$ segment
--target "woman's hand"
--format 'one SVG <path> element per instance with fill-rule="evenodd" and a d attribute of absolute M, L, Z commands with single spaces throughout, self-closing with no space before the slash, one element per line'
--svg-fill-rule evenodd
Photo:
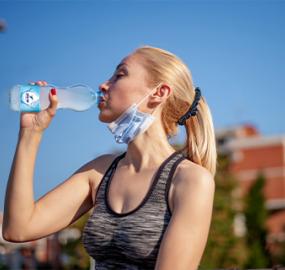
<path fill-rule="evenodd" d="M 58 100 L 56 94 L 56 89 L 54 88 L 50 90 L 49 97 L 50 104 L 48 108 L 42 111 L 38 112 L 22 112 L 20 118 L 20 129 L 28 129 L 32 131 L 43 132 L 49 125 L 54 116 L 55 116 L 58 103 Z M 33 85 L 46 86 L 48 82 L 43 81 L 34 82 L 29 83 Z"/>

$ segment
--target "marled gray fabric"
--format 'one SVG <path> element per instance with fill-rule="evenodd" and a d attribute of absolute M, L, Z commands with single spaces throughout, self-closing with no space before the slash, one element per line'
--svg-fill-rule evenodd
<path fill-rule="evenodd" d="M 95 270 L 108 270 L 112 269 L 121 270 L 154 269 L 159 249 L 160 243 L 171 217 L 171 214 L 167 200 L 171 179 L 177 166 L 185 157 L 182 152 L 176 152 L 172 154 L 162 163 L 157 171 L 152 185 L 144 199 L 137 208 L 127 213 L 119 214 L 112 210 L 106 199 L 107 189 L 114 173 L 119 160 L 125 156 L 126 152 L 116 158 L 110 166 L 103 177 L 97 192 L 94 210 L 85 225 L 82 236 L 82 242 L 89 255 L 95 259 Z"/>

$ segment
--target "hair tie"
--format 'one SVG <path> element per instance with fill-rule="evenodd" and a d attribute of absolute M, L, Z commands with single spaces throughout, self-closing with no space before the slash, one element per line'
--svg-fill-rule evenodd
<path fill-rule="evenodd" d="M 194 100 L 189 110 L 179 119 L 177 123 L 180 125 L 184 125 L 186 120 L 190 117 L 193 116 L 195 116 L 198 110 L 197 108 L 199 101 L 201 97 L 201 91 L 199 87 L 196 87 L 195 90 L 195 95 Z"/>

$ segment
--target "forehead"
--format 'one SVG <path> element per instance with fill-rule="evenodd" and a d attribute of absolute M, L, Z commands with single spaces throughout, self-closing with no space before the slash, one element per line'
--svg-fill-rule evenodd
<path fill-rule="evenodd" d="M 141 57 L 140 57 L 137 55 L 131 54 L 133 55 L 129 55 L 122 59 L 120 63 L 117 65 L 116 70 L 122 67 L 126 67 L 131 73 L 139 75 L 143 75 L 146 76 L 146 72 L 147 73 L 143 65 Z"/>

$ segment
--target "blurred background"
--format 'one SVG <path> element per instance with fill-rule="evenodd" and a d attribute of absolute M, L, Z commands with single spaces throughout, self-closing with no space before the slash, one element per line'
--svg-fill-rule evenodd
<path fill-rule="evenodd" d="M 199 269 L 238 268 L 268 268 L 285 265 L 285 91 L 284 87 L 285 69 L 285 1 L 245 1 L 216 1 L 69 1 L 2 1 L 0 3 L 0 120 L 1 124 L 0 141 L 0 212 L 4 211 L 5 191 L 17 143 L 20 114 L 9 109 L 9 91 L 14 85 L 42 79 L 57 86 L 67 86 L 78 83 L 86 83 L 94 89 L 111 75 L 120 60 L 141 45 L 149 45 L 162 48 L 172 52 L 184 60 L 191 71 L 195 85 L 199 86 L 212 112 L 218 147 L 219 159 L 213 217 L 207 245 Z M 98 110 L 95 106 L 86 112 L 76 112 L 69 110 L 59 110 L 50 127 L 46 130 L 38 153 L 34 178 L 34 194 L 36 200 L 66 179 L 82 165 L 101 154 L 125 151 L 126 145 L 117 145 L 105 124 L 98 121 Z M 68 228 L 41 240 L 18 244 L 9 243 L 0 236 L 0 269 L 92 269 L 93 263 L 81 244 L 81 232 L 91 210 Z M 177 148 L 184 144 L 185 136 L 184 130 L 180 129 L 178 135 L 170 142 Z"/>

